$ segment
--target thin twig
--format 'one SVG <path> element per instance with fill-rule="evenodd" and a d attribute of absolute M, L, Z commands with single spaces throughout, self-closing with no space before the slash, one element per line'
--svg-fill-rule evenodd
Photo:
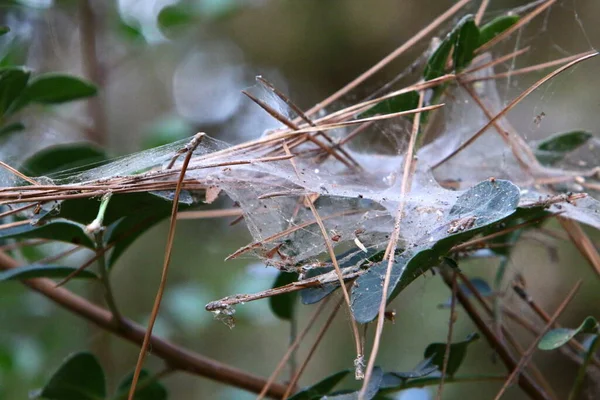
<path fill-rule="evenodd" d="M 452 340 L 453 330 L 456 315 L 455 314 L 456 301 L 457 279 L 457 273 L 454 269 L 452 273 L 451 295 L 450 316 L 449 321 L 449 325 L 445 350 L 443 360 L 442 370 L 439 387 L 436 396 L 436 400 L 441 400 L 443 392 L 444 381 L 446 377 L 447 369 L 450 356 L 450 352 Z"/>
<path fill-rule="evenodd" d="M 505 115 L 517 105 L 517 104 L 543 84 L 561 73 L 581 62 L 596 56 L 600 53 L 595 52 L 579 58 L 556 70 L 539 80 L 522 93 L 510 103 L 493 118 L 489 122 L 470 138 L 449 154 L 430 168 L 435 169 L 452 158 L 471 144 L 491 127 L 499 119 Z"/>
<path fill-rule="evenodd" d="M 546 3 L 542 4 L 525 16 L 521 18 L 513 25 L 509 28 L 481 46 L 475 51 L 478 53 L 482 53 L 494 46 L 498 43 L 502 41 L 516 31 L 527 24 L 538 15 L 551 6 L 557 1 L 555 0 L 548 0 Z"/>
<path fill-rule="evenodd" d="M 285 116 L 280 113 L 267 104 L 250 93 L 246 91 L 241 91 L 243 93 L 278 121 L 282 123 L 291 129 L 297 132 L 301 131 L 303 129 L 291 121 Z M 305 138 L 309 140 L 334 157 L 351 169 L 355 168 L 358 163 L 350 157 L 348 161 L 342 157 L 335 151 L 310 135 L 306 135 Z M 331 141 L 331 139 L 320 130 L 317 130 L 316 133 L 320 133 Z M 315 124 L 311 122 L 311 127 L 316 128 Z"/>
<path fill-rule="evenodd" d="M 510 371 L 517 365 L 517 361 L 513 357 L 505 344 L 498 337 L 494 331 L 479 314 L 477 310 L 470 300 L 469 296 L 461 286 L 458 286 L 456 291 L 458 301 L 476 326 L 499 356 L 502 361 Z M 548 400 L 549 396 L 527 374 L 523 374 L 518 377 L 518 382 L 521 388 L 534 400 Z M 448 287 L 452 285 L 450 275 L 444 269 L 440 269 L 440 274 Z"/>
<path fill-rule="evenodd" d="M 312 201 L 307 201 L 308 204 L 322 233 L 325 243 L 328 252 L 338 278 L 349 313 L 352 316 L 351 302 L 349 293 L 344 282 L 344 277 L 337 261 L 337 258 L 333 249 L 333 245 L 321 218 L 318 213 Z M 356 320 L 351 316 L 350 321 L 354 337 L 357 356 L 356 355 L 356 360 L 360 362 L 364 356 L 357 324 Z M 356 374 L 358 378 L 362 378 L 362 372 L 357 369 Z"/>
<path fill-rule="evenodd" d="M 379 349 L 385 318 L 385 310 L 387 303 L 387 298 L 391 277 L 391 272 L 394 264 L 395 252 L 399 238 L 401 222 L 404 211 L 405 201 L 405 197 L 410 190 L 411 180 L 412 174 L 413 156 L 420 126 L 421 114 L 417 113 L 414 118 L 409 144 L 405 155 L 403 169 L 403 174 L 400 194 L 401 198 L 396 214 L 394 228 L 385 253 L 384 258 L 388 260 L 382 291 L 382 297 L 379 306 L 376 330 L 372 348 L 369 358 L 364 381 L 359 396 L 359 400 L 363 400 L 374 368 L 376 359 Z M 424 92 L 420 92 L 418 104 L 420 108 L 424 100 Z"/>
<path fill-rule="evenodd" d="M 551 328 L 555 321 L 560 315 L 573 298 L 582 284 L 580 279 L 574 286 L 552 316 L 550 321 L 546 324 L 541 333 L 531 344 L 518 363 L 514 368 L 495 398 L 495 400 L 499 400 L 505 392 L 529 361 L 537 345 L 547 331 Z"/>
<path fill-rule="evenodd" d="M 589 54 L 594 54 L 594 51 L 589 51 L 567 57 L 518 69 L 513 69 L 507 72 L 500 73 L 481 77 L 465 77 L 463 80 L 464 83 L 470 83 L 491 80 L 506 78 L 529 73 L 567 63 Z M 516 53 L 510 53 L 514 55 Z"/>
<path fill-rule="evenodd" d="M 546 323 L 551 322 L 551 316 L 528 294 L 523 286 L 516 281 L 513 285 L 513 289 L 518 296 L 518 297 L 522 299 L 540 319 Z M 573 336 L 567 343 L 575 353 L 584 354 L 586 350 L 582 344 Z M 592 356 L 592 362 L 595 366 L 600 367 L 600 362 L 596 356 Z M 555 322 L 552 328 L 559 329 L 563 328 L 561 325 Z M 541 334 L 536 331 L 536 335 Z"/>
<path fill-rule="evenodd" d="M 463 78 L 463 82 L 467 82 L 470 80 L 467 76 L 472 74 L 483 69 L 491 68 L 506 61 L 517 57 L 523 54 L 532 48 L 529 46 L 522 49 L 512 52 L 490 61 L 465 70 L 458 75 Z"/>
<path fill-rule="evenodd" d="M 9 165 L 2 161 L 0 161 L 0 167 L 1 167 L 7 170 L 18 177 L 32 184 L 33 185 L 38 185 L 38 182 L 37 182 L 31 178 L 30 178 L 17 170 Z"/>
<path fill-rule="evenodd" d="M 179 199 L 181 192 L 181 184 L 184 179 L 186 171 L 194 151 L 200 143 L 205 134 L 198 132 L 190 142 L 187 153 L 182 165 L 177 185 L 173 199 L 173 205 L 170 222 L 170 228 L 168 234 L 163 269 L 159 286 L 144 339 L 132 379 L 131 387 L 129 393 L 128 400 L 134 400 L 136 387 L 152 334 L 153 327 L 157 317 L 166 284 L 174 238 L 175 230 L 177 222 L 177 213 L 179 205 Z"/>
<path fill-rule="evenodd" d="M 292 379 L 287 386 L 286 390 L 281 400 L 286 400 L 296 386 L 299 379 L 303 373 L 321 341 L 334 319 L 344 300 L 345 299 L 340 299 L 332 311 L 327 320 L 319 332 L 307 356 L 298 370 Z"/>
<path fill-rule="evenodd" d="M 442 24 L 454 15 L 463 7 L 472 0 L 461 0 L 445 12 L 432 21 L 429 25 L 420 31 L 391 53 L 345 86 L 324 100 L 320 102 L 306 112 L 306 115 L 311 116 L 334 102 L 352 90 L 413 46 L 433 32 Z"/>
<path fill-rule="evenodd" d="M 225 309 L 232 306 L 278 295 L 302 290 L 308 288 L 320 287 L 324 285 L 339 282 L 338 276 L 334 270 L 328 273 L 288 284 L 280 287 L 267 289 L 263 291 L 251 294 L 241 294 L 229 296 L 209 303 L 204 307 L 208 311 L 215 311 Z M 354 267 L 348 267 L 341 272 L 351 271 L 343 275 L 344 282 L 347 282 L 356 278 L 366 272 L 366 269 L 360 269 L 356 272 Z"/>
<path fill-rule="evenodd" d="M 489 4 L 489 0 L 482 0 L 482 2 L 479 7 L 475 17 L 475 22 L 478 27 L 481 23 L 484 15 Z"/>
<path fill-rule="evenodd" d="M 600 255 L 596 247 L 589 237 L 578 223 L 572 220 L 562 217 L 558 217 L 558 221 L 562 226 L 575 246 L 588 261 L 593 268 L 597 275 L 600 275 Z"/>
<path fill-rule="evenodd" d="M 320 302 L 306 326 L 289 347 L 284 355 L 268 379 L 265 385 L 258 396 L 256 400 L 262 400 L 273 383 L 278 376 L 289 359 L 299 346 L 320 315 L 324 308 L 332 297 L 329 296 Z"/>
<path fill-rule="evenodd" d="M 475 297 L 490 317 L 495 317 L 494 311 L 490 307 L 479 291 L 467 277 L 460 272 L 457 272 L 463 283 Z M 519 343 L 508 329 L 504 325 L 500 324 L 500 328 L 496 335 L 497 339 L 501 342 L 503 342 L 504 337 L 510 345 L 515 349 L 518 355 L 521 355 L 525 352 Z M 557 399 L 553 389 L 539 369 L 533 364 L 529 364 L 528 367 L 531 371 L 532 376 L 536 379 L 547 395 L 552 399 Z"/>
<path fill-rule="evenodd" d="M 227 209 L 208 210 L 192 211 L 185 211 L 178 213 L 178 220 L 194 220 L 199 219 L 218 218 L 235 216 L 239 216 L 243 214 L 242 209 L 238 208 L 231 208 Z"/>

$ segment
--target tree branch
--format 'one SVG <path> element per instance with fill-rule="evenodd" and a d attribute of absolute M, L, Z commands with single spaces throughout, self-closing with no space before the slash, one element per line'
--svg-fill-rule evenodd
<path fill-rule="evenodd" d="M 150 341 L 153 354 L 163 360 L 170 366 L 176 369 L 207 378 L 258 394 L 266 383 L 265 379 L 190 351 L 160 338 L 153 336 Z M 56 286 L 54 281 L 44 278 L 37 278 L 21 281 L 24 285 L 41 294 L 67 310 L 95 324 L 102 329 L 112 333 L 137 345 L 141 346 L 145 333 L 145 328 L 124 317 L 120 326 L 116 326 L 109 311 L 96 305 L 64 288 Z M 0 270 L 7 270 L 19 267 L 19 263 L 4 253 L 0 252 Z M 278 384 L 272 384 L 267 394 L 270 398 L 281 398 L 287 388 Z"/>

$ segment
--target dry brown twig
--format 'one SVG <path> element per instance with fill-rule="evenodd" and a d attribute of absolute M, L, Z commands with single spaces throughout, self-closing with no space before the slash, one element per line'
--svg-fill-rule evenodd
<path fill-rule="evenodd" d="M 380 302 L 375 335 L 365 374 L 365 378 L 359 396 L 359 400 L 364 398 L 375 364 L 376 359 L 378 352 L 385 319 L 385 310 L 387 302 L 387 298 L 391 277 L 391 273 L 394 261 L 395 253 L 399 238 L 401 222 L 404 211 L 405 203 L 405 197 L 410 191 L 412 172 L 412 167 L 414 160 L 413 155 L 419 131 L 421 118 L 421 114 L 417 113 L 414 118 L 410 141 L 404 159 L 403 174 L 400 194 L 401 198 L 395 219 L 394 229 L 383 259 L 388 261 L 383 285 L 382 298 Z M 418 107 L 420 108 L 424 100 L 424 94 L 422 91 L 419 96 Z"/>
<path fill-rule="evenodd" d="M 134 399 L 137 384 L 152 334 L 153 327 L 157 317 L 166 285 L 172 250 L 177 219 L 177 213 L 179 205 L 179 198 L 181 193 L 183 180 L 194 151 L 198 146 L 205 135 L 204 133 L 197 133 L 186 148 L 186 155 L 181 168 L 173 200 L 173 206 L 171 215 L 170 224 L 161 279 L 144 339 L 140 351 L 139 356 L 133 376 L 128 398 L 130 400 Z"/>
<path fill-rule="evenodd" d="M 320 344 L 322 339 L 329 328 L 344 301 L 343 297 L 338 302 L 333 309 L 325 323 L 319 332 L 315 341 L 311 347 L 307 356 L 300 367 L 287 386 L 286 390 L 283 396 L 282 395 L 282 400 L 286 400 L 292 392 L 298 381 L 316 350 L 317 346 Z"/>
<path fill-rule="evenodd" d="M 574 286 L 557 309 L 543 329 L 541 333 L 531 344 L 511 373 L 509 377 L 504 384 L 494 399 L 499 400 L 508 388 L 518 376 L 524 366 L 529 362 L 536 347 L 544 334 L 549 330 L 566 307 L 574 297 L 581 285 L 582 281 L 580 279 Z"/>
<path fill-rule="evenodd" d="M 476 308 L 471 302 L 468 296 L 462 288 L 458 286 L 456 292 L 456 298 L 464 310 L 498 355 L 506 367 L 511 371 L 517 364 L 517 362 L 506 345 L 497 335 L 493 328 L 489 326 L 479 313 Z M 521 374 L 518 378 L 519 385 L 527 395 L 536 400 L 547 400 L 550 398 L 538 384 L 527 374 Z M 452 288 L 452 279 L 449 273 L 443 267 L 439 272 L 448 287 Z M 467 279 L 462 281 L 466 283 Z"/>
<path fill-rule="evenodd" d="M 263 399 L 283 368 L 294 352 L 299 346 L 304 339 L 331 298 L 332 297 L 328 297 L 318 305 L 306 326 L 302 331 L 295 339 L 286 352 L 268 379 L 265 385 L 259 394 L 256 400 L 260 400 Z"/>
<path fill-rule="evenodd" d="M 436 396 L 436 400 L 441 400 L 442 398 L 444 383 L 446 376 L 448 364 L 450 356 L 450 350 L 452 341 L 453 331 L 454 324 L 456 316 L 455 312 L 456 302 L 457 280 L 457 271 L 453 269 L 452 273 L 450 314 L 448 331 L 447 338 L 443 360 L 440 383 L 438 389 Z"/>

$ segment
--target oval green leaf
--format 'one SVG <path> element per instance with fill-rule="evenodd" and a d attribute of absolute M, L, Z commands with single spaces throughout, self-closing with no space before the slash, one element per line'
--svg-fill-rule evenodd
<path fill-rule="evenodd" d="M 562 346 L 568 342 L 576 335 L 580 333 L 599 333 L 599 327 L 598 322 L 594 317 L 588 316 L 577 329 L 560 328 L 552 329 L 544 335 L 538 344 L 538 348 L 541 350 L 553 350 Z"/>
<path fill-rule="evenodd" d="M 315 398 L 319 398 L 329 394 L 332 389 L 343 379 L 347 376 L 350 370 L 343 370 L 325 378 L 317 383 L 311 386 L 300 391 L 293 396 L 288 399 L 291 400 L 311 400 Z"/>
<path fill-rule="evenodd" d="M 25 127 L 22 123 L 18 122 L 14 123 L 12 123 L 8 125 L 1 127 L 0 128 L 0 138 L 4 136 L 7 136 L 15 132 L 21 131 L 25 129 Z"/>
<path fill-rule="evenodd" d="M 479 30 L 472 15 L 466 15 L 459 23 L 459 27 L 455 33 L 453 60 L 453 65 L 456 72 L 461 71 L 469 65 L 473 59 L 475 50 L 479 47 Z"/>
<path fill-rule="evenodd" d="M 93 83 L 80 78 L 68 75 L 52 73 L 40 75 L 34 78 L 23 92 L 18 100 L 17 109 L 31 103 L 48 104 L 58 104 L 78 100 L 96 95 L 98 90 Z"/>
<path fill-rule="evenodd" d="M 297 298 L 297 291 L 291 292 L 269 297 L 269 302 L 271 309 L 276 316 L 282 319 L 291 320 L 293 316 Z M 275 288 L 289 284 L 296 281 L 298 278 L 298 274 L 281 271 L 277 276 L 273 284 L 273 288 Z"/>
<path fill-rule="evenodd" d="M 412 91 L 382 101 L 359 115 L 359 118 L 365 118 L 380 114 L 381 115 L 394 113 L 411 110 L 417 108 L 419 97 L 418 92 Z M 408 117 L 412 118 L 414 117 L 409 115 Z"/>
<path fill-rule="evenodd" d="M 573 131 L 571 132 L 556 134 L 545 140 L 539 143 L 535 152 L 536 157 L 543 165 L 551 165 L 563 159 L 566 154 L 575 150 L 585 144 L 588 140 L 592 138 L 594 134 L 584 131 Z"/>
<path fill-rule="evenodd" d="M 104 400 L 106 396 L 106 386 L 104 372 L 96 357 L 92 354 L 87 352 L 81 352 L 69 356 L 52 376 L 49 381 L 39 392 L 34 394 L 35 398 L 41 398 L 47 400 Z"/>
<path fill-rule="evenodd" d="M 444 221 L 435 229 L 416 243 L 415 247 L 395 257 L 390 276 L 390 283 L 387 302 L 389 302 L 414 280 L 432 267 L 438 264 L 441 257 L 445 256 L 452 247 L 469 239 L 490 225 L 505 219 L 514 214 L 517 209 L 520 198 L 520 192 L 518 187 L 509 181 L 503 180 L 481 182 L 460 195 Z M 372 321 L 377 315 L 383 292 L 382 283 L 385 277 L 388 261 L 374 263 L 368 270 L 356 280 L 352 288 L 352 295 L 351 306 L 354 317 L 358 323 L 366 323 Z"/>
<path fill-rule="evenodd" d="M 4 68 L 0 68 L 0 118 L 7 116 L 14 112 L 14 105 L 16 101 L 25 89 L 30 76 L 30 71 L 23 67 L 6 67 Z"/>
<path fill-rule="evenodd" d="M 71 172 L 82 171 L 98 165 L 100 163 L 107 160 L 105 152 L 93 144 L 81 142 L 82 143 L 71 143 L 58 145 L 47 147 L 36 153 L 27 159 L 20 168 L 20 171 L 29 176 L 49 176 L 55 173 L 67 170 Z"/>
<path fill-rule="evenodd" d="M 463 362 L 467 352 L 467 348 L 470 344 L 479 339 L 480 335 L 476 333 L 472 333 L 463 341 L 451 344 L 450 347 L 446 370 L 447 375 L 452 376 L 455 374 Z M 445 343 L 433 343 L 428 345 L 424 353 L 424 358 L 431 358 L 431 363 L 437 366 L 440 371 L 443 369 L 444 360 L 447 344 Z"/>
<path fill-rule="evenodd" d="M 194 17 L 193 12 L 187 7 L 178 3 L 164 7 L 159 13 L 158 18 L 158 25 L 162 32 L 167 34 L 172 30 L 183 27 L 193 21 Z"/>
<path fill-rule="evenodd" d="M 151 376 L 147 370 L 141 370 L 135 394 L 133 398 L 135 400 L 167 400 L 168 396 L 168 393 L 165 387 Z M 131 386 L 133 376 L 133 372 L 131 372 L 123 379 L 119 385 L 115 396 L 116 400 L 126 399 Z"/>
<path fill-rule="evenodd" d="M 491 40 L 499 34 L 503 32 L 512 26 L 521 18 L 517 15 L 505 15 L 496 18 L 480 28 L 479 41 L 479 46 L 483 45 Z"/>

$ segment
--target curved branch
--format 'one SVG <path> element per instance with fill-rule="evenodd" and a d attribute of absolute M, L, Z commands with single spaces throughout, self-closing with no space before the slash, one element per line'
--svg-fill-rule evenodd
<path fill-rule="evenodd" d="M 153 336 L 150 341 L 153 354 L 165 361 L 170 367 L 196 375 L 204 377 L 258 394 L 266 383 L 265 379 L 211 359 L 183 348 L 163 339 Z M 44 278 L 38 278 L 21 281 L 24 285 L 41 294 L 71 312 L 97 325 L 101 328 L 135 344 L 141 346 L 145 333 L 145 329 L 131 320 L 124 318 L 120 327 L 115 324 L 109 311 L 96 305 L 64 288 L 56 286 L 54 281 Z M 0 251 L 0 270 L 7 270 L 19 267 L 19 263 L 4 253 Z M 278 384 L 272 384 L 267 395 L 273 398 L 281 398 L 286 388 Z"/>

